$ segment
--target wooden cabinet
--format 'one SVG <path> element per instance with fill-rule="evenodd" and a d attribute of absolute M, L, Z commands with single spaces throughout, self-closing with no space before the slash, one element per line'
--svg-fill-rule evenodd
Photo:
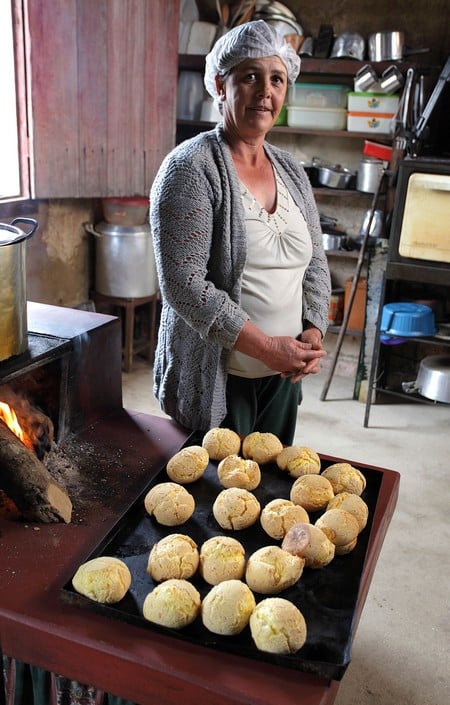
<path fill-rule="evenodd" d="M 28 70 L 32 117 L 31 170 L 35 198 L 63 198 L 147 195 L 156 172 L 163 158 L 175 143 L 177 55 L 179 0 L 167 3 L 162 0 L 66 0 L 56 3 L 34 0 L 27 4 L 29 35 Z"/>

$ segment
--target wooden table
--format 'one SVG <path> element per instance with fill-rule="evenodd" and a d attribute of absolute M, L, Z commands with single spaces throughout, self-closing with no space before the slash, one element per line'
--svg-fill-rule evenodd
<path fill-rule="evenodd" d="M 340 683 L 266 664 L 260 667 L 250 659 L 215 651 L 114 620 L 63 602 L 59 591 L 69 581 L 79 564 L 84 561 L 144 489 L 149 481 L 186 440 L 186 434 L 170 420 L 122 410 L 82 433 L 79 442 L 106 448 L 109 455 L 117 455 L 118 463 L 98 463 L 98 482 L 104 484 L 101 499 L 77 507 L 76 501 L 71 524 L 29 524 L 4 518 L 0 518 L 0 642 L 2 651 L 7 655 L 129 699 L 140 705 L 237 705 L 332 705 Z M 360 616 L 383 540 L 395 507 L 400 477 L 395 471 L 381 469 L 382 481 L 361 583 L 356 618 Z M 92 459 L 92 475 L 96 477 L 96 453 Z"/>

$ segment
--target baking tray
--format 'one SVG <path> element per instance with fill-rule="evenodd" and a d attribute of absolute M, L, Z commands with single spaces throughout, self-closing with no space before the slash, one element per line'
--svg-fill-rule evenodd
<path fill-rule="evenodd" d="M 164 466 L 111 531 L 85 560 L 102 555 L 116 556 L 128 565 L 132 576 L 132 584 L 126 596 L 119 602 L 113 605 L 100 604 L 79 594 L 74 590 L 70 581 L 61 589 L 61 599 L 72 604 L 147 629 L 206 647 L 332 679 L 341 680 L 351 659 L 351 648 L 355 626 L 355 615 L 361 578 L 382 478 L 382 472 L 351 463 L 362 471 L 368 483 L 362 496 L 369 508 L 369 521 L 359 536 L 356 548 L 348 555 L 335 557 L 329 565 L 322 569 L 305 569 L 297 584 L 277 595 L 292 601 L 303 613 L 307 626 L 307 639 L 304 646 L 294 655 L 273 655 L 258 650 L 254 644 L 248 625 L 239 636 L 222 636 L 211 633 L 203 625 L 200 617 L 192 624 L 181 630 L 164 628 L 145 620 L 142 613 L 143 602 L 147 594 L 157 585 L 146 572 L 149 553 L 154 543 L 170 533 L 187 533 L 197 544 L 199 549 L 204 541 L 215 535 L 232 535 L 243 544 L 247 557 L 258 548 L 270 544 L 282 544 L 268 537 L 258 522 L 253 526 L 241 531 L 224 531 L 217 523 L 212 513 L 212 505 L 218 493 L 223 489 L 217 478 L 217 463 L 211 460 L 202 478 L 186 487 L 195 498 L 196 506 L 194 514 L 185 524 L 174 527 L 163 527 L 147 514 L 144 507 L 144 496 L 153 485 L 169 480 Z M 254 492 L 262 507 L 272 499 L 279 497 L 288 498 L 293 479 L 273 465 L 261 466 L 262 478 L 260 486 Z M 203 598 L 211 588 L 197 573 L 191 580 Z M 193 433 L 184 446 L 201 445 L 202 436 Z M 321 458 L 322 469 L 339 460 Z M 257 602 L 269 596 L 254 593 Z M 313 524 L 321 513 L 311 514 L 310 519 Z"/>

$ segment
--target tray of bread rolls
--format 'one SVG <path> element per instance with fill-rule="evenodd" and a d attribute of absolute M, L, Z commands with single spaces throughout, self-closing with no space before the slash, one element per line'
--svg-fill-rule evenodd
<path fill-rule="evenodd" d="M 350 661 L 361 578 L 382 478 L 382 471 L 322 455 L 307 446 L 284 447 L 273 434 L 257 433 L 241 438 L 227 429 L 212 429 L 206 434 L 193 433 L 182 447 L 157 474 L 110 533 L 82 563 L 60 593 L 64 601 L 131 624 L 205 647 L 337 680 L 341 679 Z"/>

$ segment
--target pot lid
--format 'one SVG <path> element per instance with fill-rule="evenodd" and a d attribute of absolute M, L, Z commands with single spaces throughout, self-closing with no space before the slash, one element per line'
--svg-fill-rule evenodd
<path fill-rule="evenodd" d="M 131 235 L 135 236 L 141 234 L 148 235 L 151 233 L 149 224 L 143 224 L 135 226 L 114 224 L 103 221 L 93 225 L 88 224 L 84 227 L 90 232 L 94 234 L 117 235 L 127 236 Z"/>
<path fill-rule="evenodd" d="M 17 244 L 25 240 L 31 236 L 37 227 L 37 223 L 32 231 L 28 233 L 23 231 L 15 226 L 10 224 L 0 223 L 0 247 L 9 245 L 13 244 Z"/>
<path fill-rule="evenodd" d="M 17 228 L 8 224 L 0 223 L 0 246 L 3 245 L 12 244 L 23 233 Z"/>

